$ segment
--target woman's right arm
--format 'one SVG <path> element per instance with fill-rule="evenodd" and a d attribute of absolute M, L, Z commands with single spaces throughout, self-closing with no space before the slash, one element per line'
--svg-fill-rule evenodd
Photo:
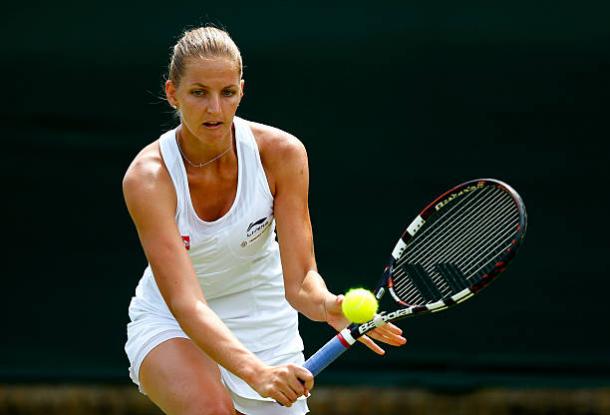
<path fill-rule="evenodd" d="M 227 369 L 243 379 L 255 389 L 261 396 L 270 397 L 285 405 L 289 405 L 313 386 L 309 372 L 295 365 L 275 367 L 267 366 L 245 348 L 207 304 L 175 222 L 176 196 L 171 180 L 158 155 L 158 147 L 149 148 L 140 154 L 129 168 L 123 180 L 123 191 L 127 207 L 135 225 L 143 248 L 151 267 L 161 294 L 172 313 L 184 331 L 207 355 Z M 307 379 L 305 390 L 299 379 Z"/>

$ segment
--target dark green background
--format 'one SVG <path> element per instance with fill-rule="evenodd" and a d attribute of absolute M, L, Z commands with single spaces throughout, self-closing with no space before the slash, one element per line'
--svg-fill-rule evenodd
<path fill-rule="evenodd" d="M 319 378 L 319 382 L 348 382 L 463 387 L 500 384 L 531 385 L 610 385 L 610 360 L 608 238 L 608 100 L 610 96 L 610 7 L 586 2 L 489 3 L 431 2 L 336 3 L 332 6 L 238 2 L 225 3 L 107 2 L 4 5 L 0 61 L 3 78 L 1 164 L 5 242 L 1 291 L 0 380 L 86 380 L 127 381 L 127 361 L 123 352 L 128 303 L 146 262 L 121 197 L 121 177 L 137 151 L 176 123 L 160 95 L 169 50 L 185 27 L 210 22 L 226 26 L 242 50 L 245 63 L 246 94 L 238 115 L 287 130 L 300 138 L 308 148 L 311 170 L 310 204 L 319 266 L 333 292 L 375 282 L 399 232 L 426 202 L 449 187 L 470 178 L 493 177 L 509 182 L 522 194 L 529 212 L 529 229 L 525 244 L 514 264 L 485 294 L 449 312 L 403 321 L 411 344 L 380 359 L 359 347 L 343 357 Z M 332 334 L 331 328 L 303 320 L 302 331 L 308 356 Z"/>

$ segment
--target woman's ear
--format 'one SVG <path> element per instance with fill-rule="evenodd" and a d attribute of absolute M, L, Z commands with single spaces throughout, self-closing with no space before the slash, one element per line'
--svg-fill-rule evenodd
<path fill-rule="evenodd" d="M 174 84 L 171 80 L 167 80 L 165 84 L 165 92 L 168 103 L 175 109 L 178 109 L 178 102 L 175 95 L 176 95 L 176 88 Z"/>

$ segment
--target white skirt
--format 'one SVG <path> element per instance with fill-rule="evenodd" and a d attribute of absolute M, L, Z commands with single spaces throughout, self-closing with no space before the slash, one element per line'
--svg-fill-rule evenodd
<path fill-rule="evenodd" d="M 172 315 L 158 310 L 153 311 L 143 309 L 135 304 L 139 299 L 134 298 L 130 306 L 129 313 L 131 320 L 127 327 L 127 339 L 125 350 L 130 363 L 129 373 L 132 380 L 138 386 L 141 393 L 146 394 L 139 383 L 139 370 L 144 359 L 153 348 L 167 340 L 174 338 L 189 338 Z M 263 398 L 244 381 L 219 365 L 223 383 L 230 393 L 236 410 L 247 415 L 302 415 L 309 412 L 305 396 L 302 397 L 290 407 L 283 407 L 270 398 Z M 301 365 L 305 362 L 301 347 L 302 343 L 298 331 L 292 336 L 287 336 L 288 341 L 271 349 L 253 352 L 253 353 L 268 365 L 277 365 L 291 363 Z"/>

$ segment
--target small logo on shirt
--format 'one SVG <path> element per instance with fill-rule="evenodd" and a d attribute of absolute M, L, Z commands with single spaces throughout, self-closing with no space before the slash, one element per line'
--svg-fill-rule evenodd
<path fill-rule="evenodd" d="M 268 219 L 266 218 L 261 218 L 255 222 L 253 222 L 249 225 L 247 230 L 245 231 L 248 233 L 249 233 L 251 229 L 263 223 Z"/>
<path fill-rule="evenodd" d="M 183 242 L 186 249 L 186 250 L 190 250 L 190 236 L 186 235 L 182 235 L 181 237 Z"/>
<path fill-rule="evenodd" d="M 246 239 L 241 242 L 240 246 L 243 248 L 245 247 L 259 238 L 269 226 L 271 223 L 271 217 L 264 217 L 249 224 L 246 231 Z"/>

